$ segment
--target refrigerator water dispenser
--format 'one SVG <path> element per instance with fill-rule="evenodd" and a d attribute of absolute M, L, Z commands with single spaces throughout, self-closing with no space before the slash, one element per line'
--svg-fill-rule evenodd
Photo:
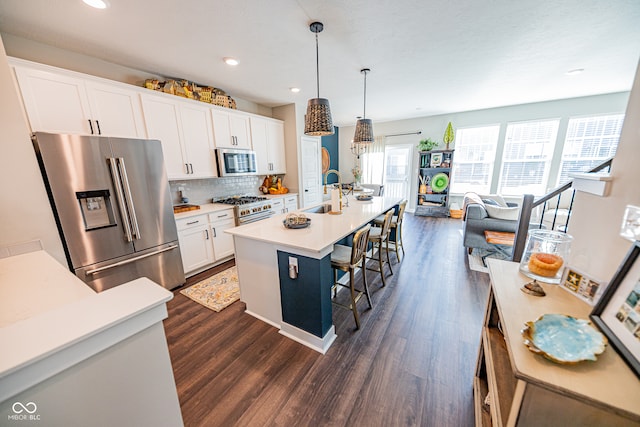
<path fill-rule="evenodd" d="M 78 200 L 84 222 L 85 230 L 88 231 L 105 227 L 116 226 L 116 223 L 110 198 L 109 190 L 98 190 L 94 191 L 75 192 Z"/>

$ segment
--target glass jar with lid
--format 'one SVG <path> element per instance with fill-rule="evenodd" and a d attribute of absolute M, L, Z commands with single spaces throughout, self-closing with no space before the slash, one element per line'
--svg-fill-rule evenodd
<path fill-rule="evenodd" d="M 519 269 L 525 275 L 531 278 L 547 283 L 557 284 L 560 283 L 569 254 L 573 237 L 566 233 L 557 231 L 540 229 L 529 231 L 525 248 Z"/>

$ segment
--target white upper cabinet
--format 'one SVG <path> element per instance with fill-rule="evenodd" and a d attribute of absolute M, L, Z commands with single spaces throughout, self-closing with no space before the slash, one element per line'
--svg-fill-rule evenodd
<path fill-rule="evenodd" d="M 16 64 L 15 70 L 18 83 L 32 131 L 125 137 L 145 138 L 145 136 L 138 91 L 128 90 L 122 85 L 109 85 L 77 77 L 70 71 L 67 75 L 62 71 L 25 67 Z"/>
<path fill-rule="evenodd" d="M 249 116 L 242 113 L 237 113 L 230 111 L 224 111 L 216 109 L 211 109 L 214 133 L 215 147 L 220 148 L 240 148 L 251 149 L 250 127 Z"/>
<path fill-rule="evenodd" d="M 96 125 L 98 134 L 102 135 L 118 137 L 129 137 L 146 138 L 139 93 L 125 88 L 94 82 L 87 82 L 86 85 L 91 112 Z"/>
<path fill-rule="evenodd" d="M 163 153 L 168 179 L 177 179 L 189 176 L 189 167 L 183 147 L 182 140 L 181 118 L 178 104 L 174 101 L 163 96 L 159 96 L 148 94 L 142 94 L 142 102 L 148 137 L 151 139 L 157 139 L 161 141 Z"/>
<path fill-rule="evenodd" d="M 251 116 L 251 125 L 252 147 L 256 154 L 258 174 L 281 174 L 286 173 L 285 158 L 284 125 L 281 121 L 270 119 Z"/>
<path fill-rule="evenodd" d="M 201 106 L 194 103 L 183 102 L 180 107 L 184 140 L 184 147 L 189 165 L 191 178 L 199 178 L 216 177 L 217 175 L 212 126 L 209 106 Z"/>
<path fill-rule="evenodd" d="M 211 122 L 209 114 L 209 107 L 173 98 L 169 95 L 141 94 L 145 121 L 149 138 L 161 140 L 167 173 L 169 179 L 209 178 L 217 176 L 216 172 Z"/>

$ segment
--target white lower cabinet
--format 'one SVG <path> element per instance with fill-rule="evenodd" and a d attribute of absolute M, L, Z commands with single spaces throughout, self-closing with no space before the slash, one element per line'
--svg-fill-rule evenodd
<path fill-rule="evenodd" d="M 284 198 L 275 198 L 270 200 L 271 208 L 276 214 L 284 213 L 285 212 L 284 207 Z"/>
<path fill-rule="evenodd" d="M 284 212 L 287 213 L 296 211 L 298 209 L 297 196 L 286 196 L 284 199 Z"/>
<path fill-rule="evenodd" d="M 221 211 L 189 217 L 176 220 L 179 242 L 185 274 L 189 276 L 213 266 L 215 262 L 234 255 L 233 237 L 223 231 L 235 226 L 233 208 Z"/>
<path fill-rule="evenodd" d="M 184 270 L 186 274 L 213 263 L 215 261 L 210 230 L 206 214 L 195 217 L 187 218 L 177 221 L 178 229 L 178 237 Z"/>
<path fill-rule="evenodd" d="M 232 212 L 225 211 L 216 213 L 209 214 L 209 220 L 213 238 L 213 244 L 215 259 L 218 260 L 230 256 L 234 254 L 233 236 L 224 232 L 224 230 L 235 227 L 235 221 Z"/>

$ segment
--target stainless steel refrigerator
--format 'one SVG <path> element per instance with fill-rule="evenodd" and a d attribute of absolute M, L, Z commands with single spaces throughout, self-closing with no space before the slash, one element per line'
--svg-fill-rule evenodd
<path fill-rule="evenodd" d="M 33 135 L 33 142 L 70 268 L 77 276 L 98 292 L 144 276 L 169 289 L 185 282 L 169 188 L 160 141 L 90 136 L 38 133 Z"/>

